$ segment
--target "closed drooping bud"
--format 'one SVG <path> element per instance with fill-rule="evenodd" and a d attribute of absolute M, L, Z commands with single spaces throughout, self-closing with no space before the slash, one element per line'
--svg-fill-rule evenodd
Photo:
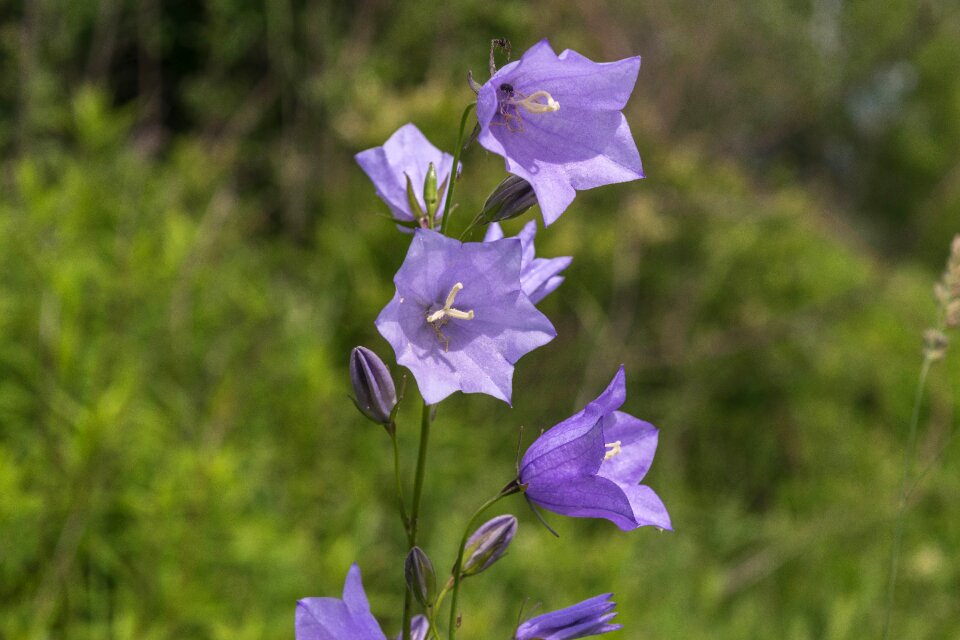
<path fill-rule="evenodd" d="M 417 601 L 424 607 L 431 607 L 436 597 L 436 577 L 433 565 L 423 550 L 416 546 L 409 551 L 404 564 L 404 572 L 406 584 Z"/>
<path fill-rule="evenodd" d="M 494 190 L 487 199 L 479 218 L 485 223 L 501 221 L 517 217 L 537 203 L 536 195 L 530 183 L 516 175 L 508 175 Z"/>
<path fill-rule="evenodd" d="M 393 410 L 397 403 L 396 390 L 388 368 L 374 352 L 361 346 L 352 349 L 350 363 L 350 375 L 357 407 L 366 417 L 377 423 L 386 425 L 390 423 Z"/>
<path fill-rule="evenodd" d="M 461 574 L 464 577 L 475 575 L 485 570 L 495 562 L 505 553 L 517 530 L 518 522 L 513 515 L 501 515 L 490 520 L 479 527 L 470 537 L 465 548 Z"/>

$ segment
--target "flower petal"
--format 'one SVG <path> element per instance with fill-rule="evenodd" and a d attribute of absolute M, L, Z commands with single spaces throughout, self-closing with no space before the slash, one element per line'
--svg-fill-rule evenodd
<path fill-rule="evenodd" d="M 561 284 L 565 278 L 556 274 L 566 269 L 572 262 L 572 257 L 560 257 L 549 259 L 534 259 L 522 275 L 522 288 L 532 303 L 538 303 Z"/>
<path fill-rule="evenodd" d="M 665 506 L 657 494 L 649 487 L 645 485 L 619 485 L 630 502 L 633 515 L 634 527 L 645 526 L 656 526 L 665 530 L 672 530 L 671 520 Z"/>
<path fill-rule="evenodd" d="M 569 423 L 563 431 L 563 440 L 555 439 L 551 447 L 529 448 L 522 460 L 519 476 L 521 484 L 525 485 L 527 496 L 539 503 L 539 497 L 554 493 L 557 488 L 582 477 L 595 475 L 600 466 L 604 455 L 602 424 L 599 419 L 592 422 Z"/>
<path fill-rule="evenodd" d="M 617 411 L 603 418 L 604 437 L 607 443 L 620 442 L 620 452 L 603 463 L 599 474 L 621 484 L 637 484 L 643 479 L 652 464 L 657 447 L 659 431 L 653 425 L 623 412 Z"/>
<path fill-rule="evenodd" d="M 551 483 L 542 486 L 531 483 L 526 492 L 527 497 L 544 508 L 559 514 L 575 517 L 603 518 L 611 521 L 623 530 L 631 530 L 639 526 L 634 514 L 634 509 L 622 488 L 610 480 L 599 476 L 582 476 L 561 482 Z"/>
<path fill-rule="evenodd" d="M 595 425 L 602 417 L 613 412 L 621 406 L 625 400 L 626 395 L 624 367 L 621 365 L 610 384 L 597 398 L 586 405 L 581 411 L 554 426 L 541 435 L 528 449 L 524 455 L 521 465 L 521 469 L 531 460 L 536 459 L 552 449 L 580 436 Z"/>
<path fill-rule="evenodd" d="M 568 48 L 559 55 L 558 60 L 563 64 L 558 66 L 562 69 L 547 83 L 548 89 L 562 107 L 568 105 L 578 107 L 620 111 L 625 107 L 634 89 L 641 64 L 640 55 L 606 63 L 597 63 Z"/>

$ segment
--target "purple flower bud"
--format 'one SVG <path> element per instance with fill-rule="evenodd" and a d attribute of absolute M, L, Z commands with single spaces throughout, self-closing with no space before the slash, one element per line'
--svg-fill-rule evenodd
<path fill-rule="evenodd" d="M 422 606 L 427 607 L 432 605 L 436 597 L 436 576 L 432 563 L 423 550 L 415 545 L 407 555 L 404 566 L 404 572 L 406 583 L 412 594 Z"/>
<path fill-rule="evenodd" d="M 480 214 L 483 221 L 489 223 L 518 217 L 538 202 L 536 195 L 530 183 L 516 175 L 508 175 L 494 190 L 487 199 Z"/>
<path fill-rule="evenodd" d="M 350 375 L 352 384 L 356 397 L 355 402 L 359 410 L 372 421 L 385 425 L 390 423 L 392 412 L 397 403 L 396 393 L 394 383 L 388 368 L 374 352 L 361 346 L 352 349 L 350 363 Z"/>
<path fill-rule="evenodd" d="M 609 623 L 616 615 L 614 602 L 610 601 L 612 594 L 602 594 L 567 608 L 537 616 L 521 624 L 516 631 L 515 640 L 570 640 L 603 634 L 622 628 L 622 625 Z"/>
<path fill-rule="evenodd" d="M 463 577 L 475 575 L 483 571 L 499 559 L 505 552 L 516 533 L 518 524 L 517 519 L 511 515 L 501 515 L 490 520 L 478 528 L 468 540 L 464 553 L 464 559 L 461 572 Z"/>

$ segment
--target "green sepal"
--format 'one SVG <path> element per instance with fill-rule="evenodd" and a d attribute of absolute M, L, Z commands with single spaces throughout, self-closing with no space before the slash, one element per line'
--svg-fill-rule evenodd
<path fill-rule="evenodd" d="M 406 193 L 409 205 L 414 216 L 418 221 L 426 219 L 426 215 L 423 211 L 416 197 L 410 176 L 405 173 L 406 183 Z"/>

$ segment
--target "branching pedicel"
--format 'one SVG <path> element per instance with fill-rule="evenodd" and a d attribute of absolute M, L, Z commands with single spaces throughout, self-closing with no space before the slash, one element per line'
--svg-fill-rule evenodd
<path fill-rule="evenodd" d="M 460 142 L 471 111 L 476 107 L 478 141 L 487 149 L 504 157 L 509 174 L 461 233 L 466 237 L 479 225 L 489 225 L 483 242 L 461 242 L 447 236 L 462 148 L 459 142 L 453 156 L 438 151 L 412 123 L 400 128 L 383 146 L 357 153 L 356 159 L 392 212 L 390 217 L 404 232 L 413 228 L 413 236 L 397 235 L 400 244 L 410 239 L 406 257 L 394 278 L 396 293 L 374 322 L 395 353 L 398 363 L 411 371 L 424 402 L 412 503 L 407 509 L 397 448 L 396 395 L 388 368 L 373 351 L 360 346 L 352 353 L 350 371 L 358 408 L 369 419 L 384 426 L 393 441 L 398 508 L 409 545 L 405 560 L 396 563 L 406 582 L 400 640 L 454 639 L 462 620 L 457 600 L 463 580 L 481 573 L 501 558 L 517 532 L 517 518 L 503 514 L 478 527 L 485 510 L 508 496 L 522 493 L 528 503 L 566 516 L 608 519 L 625 531 L 647 525 L 670 530 L 671 520 L 661 500 L 649 487 L 639 484 L 651 465 L 657 445 L 658 429 L 618 409 L 626 400 L 625 374 L 622 365 L 605 391 L 581 411 L 544 432 L 526 451 L 514 477 L 469 517 L 449 578 L 440 583 L 428 554 L 418 546 L 419 515 L 429 435 L 435 405 L 454 392 L 481 393 L 511 402 L 513 365 L 526 353 L 551 341 L 557 332 L 535 305 L 560 285 L 571 258 L 537 259 L 534 248 L 535 221 L 528 222 L 518 237 L 506 237 L 496 221 L 520 216 L 534 204 L 540 205 L 545 225 L 553 223 L 573 200 L 576 191 L 644 177 L 639 154 L 621 111 L 634 87 L 640 62 L 638 57 L 598 64 L 568 49 L 557 56 L 545 39 L 498 71 L 494 64 L 494 49 L 503 49 L 509 61 L 510 42 L 495 39 L 490 52 L 490 79 L 480 86 L 467 74 L 477 102 L 466 107 L 460 125 Z M 296 610 L 296 640 L 387 640 L 370 609 L 356 564 L 349 569 L 342 598 L 304 598 Z M 516 624 L 514 640 L 570 640 L 619 630 L 611 594 L 604 594 Z M 449 597 L 446 625 L 441 613 Z"/>

